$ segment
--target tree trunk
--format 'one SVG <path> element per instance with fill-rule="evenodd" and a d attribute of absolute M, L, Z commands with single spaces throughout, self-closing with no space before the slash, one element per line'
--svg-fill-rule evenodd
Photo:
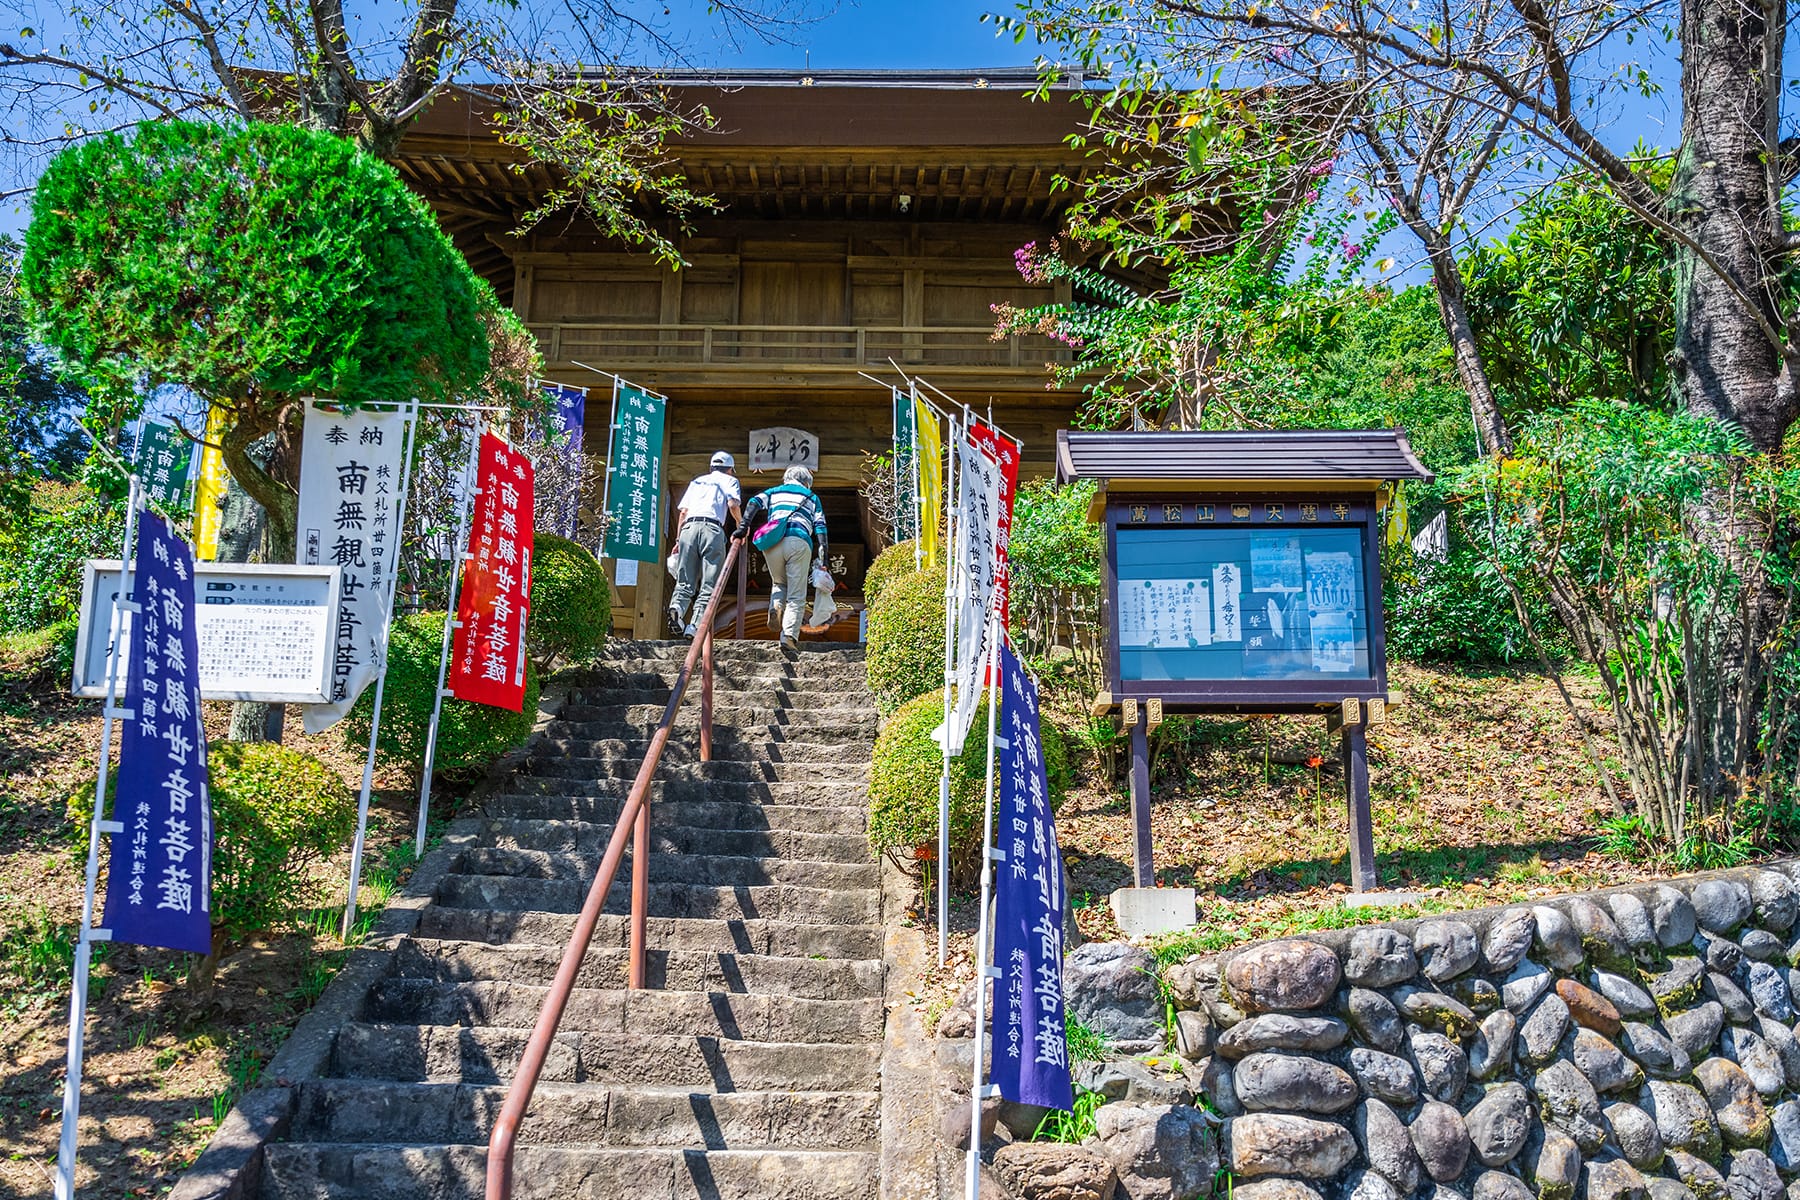
<path fill-rule="evenodd" d="M 1484 366 L 1467 309 L 1464 283 L 1449 244 L 1440 238 L 1425 237 L 1441 318 L 1452 348 L 1457 372 L 1470 400 L 1471 414 L 1485 453 L 1495 457 L 1504 457 L 1513 451 L 1513 442 L 1493 386 Z"/>
<path fill-rule="evenodd" d="M 1781 21 L 1768 19 L 1773 9 L 1741 0 L 1682 0 L 1681 13 L 1683 137 L 1669 204 L 1669 219 L 1693 242 L 1676 247 L 1674 369 L 1678 400 L 1687 411 L 1738 424 L 1759 450 L 1776 451 L 1800 411 L 1781 314 L 1768 283 L 1781 275 L 1780 166 L 1773 135 L 1781 73 Z"/>

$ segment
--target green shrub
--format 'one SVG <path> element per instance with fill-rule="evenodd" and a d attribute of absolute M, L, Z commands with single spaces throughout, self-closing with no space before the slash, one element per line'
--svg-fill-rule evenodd
<path fill-rule="evenodd" d="M 881 590 L 882 600 L 869 609 L 865 665 L 869 684 L 882 711 L 890 714 L 913 698 L 942 687 L 944 675 L 944 570 L 928 568 L 903 574 L 890 580 Z"/>
<path fill-rule="evenodd" d="M 936 843 L 941 751 L 930 735 L 943 719 L 942 691 L 919 696 L 902 705 L 885 723 L 874 748 L 870 800 L 869 839 L 874 850 L 905 855 L 917 846 Z M 979 836 L 985 798 L 987 697 L 977 707 L 964 751 L 951 762 L 950 833 L 950 864 L 953 883 L 970 887 L 979 877 Z M 1052 808 L 1059 807 L 1073 777 L 1065 743 L 1056 727 L 1042 724 L 1039 731 Z"/>
<path fill-rule="evenodd" d="M 865 574 L 863 589 L 865 605 L 871 608 L 876 604 L 883 589 L 896 578 L 917 570 L 916 539 L 906 539 L 882 551 L 869 566 Z"/>
<path fill-rule="evenodd" d="M 320 886 L 312 868 L 348 845 L 355 828 L 357 797 L 331 768 L 311 755 L 273 743 L 218 742 L 209 747 L 208 763 L 214 836 L 212 898 L 216 951 L 219 935 L 239 941 L 273 929 L 316 900 Z M 91 785 L 76 792 L 67 805 L 73 832 L 84 847 L 93 798 Z"/>
<path fill-rule="evenodd" d="M 439 667 L 445 613 L 424 611 L 395 621 L 390 640 L 382 723 L 376 749 L 386 761 L 416 769 L 422 763 Z M 518 714 L 500 708 L 454 699 L 444 700 L 434 759 L 436 772 L 481 769 L 528 737 L 536 722 L 539 683 L 535 666 L 528 661 L 523 712 Z M 372 684 L 341 724 L 347 746 L 356 751 L 367 746 L 374 689 Z"/>
<path fill-rule="evenodd" d="M 12 515 L 0 532 L 0 633 L 31 632 L 78 616 L 83 563 L 89 557 L 117 558 L 123 531 L 123 505 L 82 485 L 44 480 L 34 484 L 26 511 Z"/>
<path fill-rule="evenodd" d="M 1389 657 L 1414 661 L 1448 661 L 1470 663 L 1494 663 L 1536 658 L 1504 582 L 1476 548 L 1455 544 L 1446 560 L 1418 559 L 1410 572 L 1404 568 L 1411 552 L 1402 549 L 1384 584 L 1387 640 Z M 1541 636 L 1550 638 L 1556 626 L 1549 611 L 1532 614 Z"/>
<path fill-rule="evenodd" d="M 527 646 L 540 668 L 560 660 L 576 660 L 595 654 L 603 647 L 611 622 L 611 592 L 601 565 L 586 548 L 563 537 L 540 533 L 534 537 Z"/>

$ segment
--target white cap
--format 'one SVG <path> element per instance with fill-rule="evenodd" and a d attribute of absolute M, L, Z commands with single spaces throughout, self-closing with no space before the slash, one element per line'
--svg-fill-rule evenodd
<path fill-rule="evenodd" d="M 715 469 L 722 469 L 735 470 L 735 459 L 731 453 L 721 450 L 713 454 L 710 461 L 710 466 Z"/>

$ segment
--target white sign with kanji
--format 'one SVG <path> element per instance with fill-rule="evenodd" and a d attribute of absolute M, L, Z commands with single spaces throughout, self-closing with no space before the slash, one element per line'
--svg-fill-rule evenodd
<path fill-rule="evenodd" d="M 749 458 L 749 472 L 782 471 L 791 466 L 802 466 L 816 472 L 819 466 L 819 440 L 812 432 L 790 427 L 772 427 L 753 430 L 750 435 Z"/>

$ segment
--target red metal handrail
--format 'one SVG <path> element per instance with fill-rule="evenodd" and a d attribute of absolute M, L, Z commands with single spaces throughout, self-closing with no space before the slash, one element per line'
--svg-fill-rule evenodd
<path fill-rule="evenodd" d="M 716 585 L 672 690 L 672 694 L 627 797 L 565 952 L 490 1138 L 486 1166 L 485 1200 L 510 1200 L 513 1158 L 518 1127 L 525 1115 L 622 858 L 627 837 L 633 839 L 629 986 L 635 990 L 645 986 L 649 837 L 649 788 L 667 743 L 698 659 L 702 661 L 701 761 L 712 759 L 711 714 L 714 621 L 726 588 Z M 718 580 L 720 585 L 744 554 L 745 540 L 733 539 Z"/>

